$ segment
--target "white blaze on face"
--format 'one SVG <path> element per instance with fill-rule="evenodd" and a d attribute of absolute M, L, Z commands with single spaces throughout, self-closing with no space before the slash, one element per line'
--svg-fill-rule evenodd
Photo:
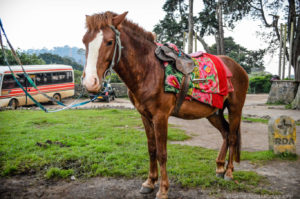
<path fill-rule="evenodd" d="M 100 31 L 93 40 L 89 43 L 88 47 L 88 51 L 87 64 L 85 70 L 85 75 L 84 84 L 88 90 L 89 90 L 90 87 L 91 89 L 96 86 L 93 84 L 95 83 L 95 79 L 96 77 L 98 83 L 99 81 L 97 74 L 97 63 L 99 54 L 99 50 L 103 39 L 103 33 L 100 29 Z"/>

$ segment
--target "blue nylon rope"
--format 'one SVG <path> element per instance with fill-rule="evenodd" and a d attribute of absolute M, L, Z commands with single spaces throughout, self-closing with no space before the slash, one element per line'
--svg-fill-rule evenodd
<path fill-rule="evenodd" d="M 1 31 L 2 31 L 7 41 L 11 48 L 12 50 L 12 47 L 8 40 L 4 29 L 3 26 L 1 18 L 0 19 L 0 28 L 1 26 L 0 33 L 0 41 L 3 54 L 5 62 L 9 68 L 14 79 L 18 85 L 29 98 L 38 106 L 44 111 L 47 113 L 52 113 L 57 112 L 71 108 L 77 107 L 91 102 L 97 99 L 97 98 L 100 94 L 100 93 L 98 94 L 92 99 L 79 103 L 72 105 L 67 106 L 62 103 L 58 101 L 55 101 L 59 104 L 66 107 L 61 109 L 50 111 L 32 97 L 21 84 L 15 76 L 12 69 L 11 68 L 6 56 L 5 50 L 4 49 L 2 40 Z M 36 86 L 32 80 L 24 70 L 22 66 L 22 68 L 26 77 L 31 84 L 33 86 L 38 90 Z M 75 100 L 75 101 L 79 99 L 82 95 L 82 94 Z"/>

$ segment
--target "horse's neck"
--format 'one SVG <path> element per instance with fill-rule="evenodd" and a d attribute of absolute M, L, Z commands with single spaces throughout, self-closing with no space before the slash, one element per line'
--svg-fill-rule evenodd
<path fill-rule="evenodd" d="M 128 35 L 123 35 L 122 40 L 122 44 L 123 48 L 121 53 L 122 53 L 120 62 L 116 68 L 116 71 L 132 93 L 136 94 L 139 92 L 143 92 L 143 87 L 151 85 L 156 86 L 153 84 L 157 83 L 157 78 L 163 74 L 160 70 L 159 62 L 156 58 L 154 52 L 156 47 L 150 43 L 146 43 L 132 37 L 126 36 Z"/>

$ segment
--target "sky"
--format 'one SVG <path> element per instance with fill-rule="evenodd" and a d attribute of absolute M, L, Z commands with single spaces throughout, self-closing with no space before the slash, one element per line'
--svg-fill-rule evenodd
<path fill-rule="evenodd" d="M 127 18 L 136 23 L 148 31 L 152 31 L 154 27 L 160 20 L 164 18 L 165 13 L 162 9 L 165 0 L 0 0 L 0 16 L 9 39 L 13 46 L 22 50 L 47 48 L 50 49 L 56 46 L 63 46 L 68 45 L 72 47 L 84 48 L 82 42 L 82 38 L 85 32 L 85 15 L 90 15 L 101 12 L 112 11 L 120 14 L 126 11 L 129 11 Z M 256 31 L 259 30 L 259 23 L 249 19 L 245 19 L 237 24 L 234 30 L 225 29 L 225 37 L 230 36 L 234 38 L 235 42 L 251 50 L 256 50 L 268 46 L 257 37 Z M 278 55 L 272 56 L 266 56 L 265 61 L 266 71 L 276 74 L 278 70 Z M 194 0 L 194 15 L 200 11 L 201 7 L 201 1 Z M 214 37 L 203 37 L 209 45 L 214 43 Z M 203 50 L 202 46 L 198 43 L 198 50 Z"/>

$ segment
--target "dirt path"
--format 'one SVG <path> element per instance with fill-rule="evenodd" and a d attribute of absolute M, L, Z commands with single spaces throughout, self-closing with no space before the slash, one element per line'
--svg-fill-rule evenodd
<path fill-rule="evenodd" d="M 28 198 L 33 199 L 38 198 L 51 199 L 55 198 L 74 199 L 92 199 L 96 198 L 107 199 L 133 199 L 137 198 L 146 199 L 155 199 L 155 194 L 158 190 L 158 185 L 156 185 L 155 190 L 151 194 L 143 195 L 138 192 L 143 181 L 140 179 L 126 179 L 104 178 L 97 177 L 88 180 L 62 181 L 47 181 L 41 178 L 30 176 L 20 176 L 18 177 L 14 177 L 7 179 L 0 179 L 0 198 L 4 199 L 13 198 Z M 278 186 L 278 183 L 274 185 L 273 184 L 264 186 L 265 188 L 283 191 L 284 195 L 260 195 L 251 193 L 227 192 L 216 190 L 211 195 L 211 191 L 199 188 L 184 188 L 171 182 L 169 193 L 169 199 L 195 199 L 199 198 L 208 199 L 214 199 L 218 198 L 227 199 L 237 198 L 250 199 L 258 198 L 271 199 L 275 198 L 280 199 L 298 198 L 300 195 L 299 187 L 294 186 L 290 186 L 289 182 L 283 181 L 283 186 Z M 280 175 L 269 177 L 275 181 L 280 180 Z M 242 170 L 248 170 L 250 166 L 245 166 Z M 271 169 L 274 169 L 273 165 Z M 274 164 L 277 165 L 276 161 Z"/>
<path fill-rule="evenodd" d="M 158 188 L 151 194 L 147 195 L 141 195 L 138 191 L 143 181 L 142 179 L 124 179 L 102 178 L 99 177 L 86 180 L 64 181 L 47 181 L 43 177 L 31 176 L 18 176 L 5 179 L 0 179 L 0 198 L 105 198 L 114 199 L 125 198 L 144 198 L 142 199 L 154 198 Z M 281 191 L 283 195 L 270 196 L 245 193 L 233 193 L 216 190 L 212 196 L 209 190 L 204 190 L 200 188 L 185 188 L 171 183 L 169 198 L 171 199 L 184 198 L 188 199 L 201 198 L 276 198 L 300 198 L 300 159 L 294 162 L 284 161 L 272 161 L 265 165 L 254 165 L 247 161 L 242 161 L 240 165 L 236 164 L 235 170 L 254 171 L 261 175 L 265 176 L 269 179 L 270 183 L 263 186 L 268 189 Z M 179 128 L 184 129 L 192 138 L 183 142 L 173 142 L 178 144 L 198 146 L 214 149 L 219 149 L 221 142 L 221 134 L 213 127 L 209 123 L 206 119 L 196 120 L 184 120 L 171 117 L 168 122 L 175 125 Z M 300 121 L 300 111 L 289 110 L 285 110 L 283 106 L 265 106 L 267 95 L 248 95 L 243 112 L 243 116 L 248 116 L 262 118 L 269 118 L 273 116 L 286 115 L 290 116 L 297 121 Z M 259 123 L 249 123 L 243 122 L 241 127 L 242 129 L 242 150 L 250 151 L 267 150 L 268 146 L 267 125 Z M 112 103 L 99 102 L 91 103 L 80 107 L 81 109 L 100 108 L 108 107 L 113 108 L 134 108 L 128 99 L 117 99 Z M 297 153 L 300 154 L 300 142 L 297 142 Z M 297 137 L 300 138 L 300 129 L 298 126 L 297 131 Z M 59 108 L 56 106 L 45 105 L 49 108 Z M 66 100 L 66 105 L 73 100 Z"/>

